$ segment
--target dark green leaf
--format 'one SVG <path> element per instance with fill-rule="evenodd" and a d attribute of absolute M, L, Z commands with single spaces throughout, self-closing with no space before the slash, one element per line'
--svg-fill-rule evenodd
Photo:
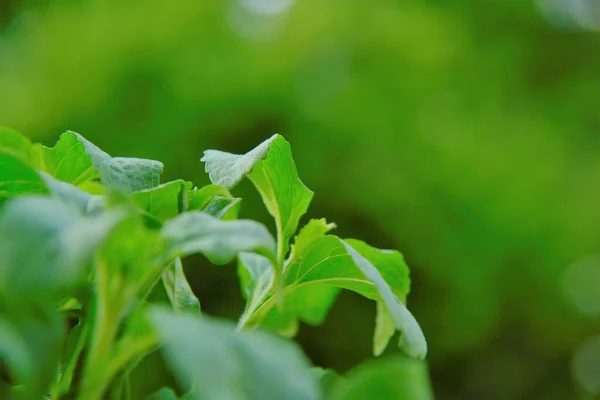
<path fill-rule="evenodd" d="M 165 342 L 163 351 L 182 387 L 188 388 L 194 385 L 197 389 L 190 398 L 200 400 L 256 400 L 275 399 L 298 400 L 315 400 L 320 398 L 317 382 L 310 370 L 308 361 L 297 345 L 264 332 L 237 332 L 232 324 L 206 317 L 181 314 L 175 315 L 171 312 L 159 309 L 151 312 L 155 327 Z"/>

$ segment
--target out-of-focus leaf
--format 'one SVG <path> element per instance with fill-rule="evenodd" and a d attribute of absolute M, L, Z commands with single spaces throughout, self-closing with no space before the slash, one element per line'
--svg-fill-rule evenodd
<path fill-rule="evenodd" d="M 330 369 L 325 369 L 318 367 L 313 367 L 311 371 L 315 377 L 319 380 L 322 394 L 324 399 L 329 399 L 333 391 L 338 387 L 345 384 L 346 379 L 338 374 L 334 371 Z"/>
<path fill-rule="evenodd" d="M 334 400 L 382 400 L 395 399 L 418 400 L 433 400 L 433 394 L 430 386 L 427 365 L 422 361 L 399 356 L 394 356 L 373 361 L 360 366 L 348 373 L 344 381 L 336 383 L 331 394 L 327 399 Z"/>
<path fill-rule="evenodd" d="M 91 180 L 99 178 L 105 186 L 121 190 L 129 193 L 157 186 L 163 169 L 162 163 L 152 160 L 133 158 L 112 157 L 103 151 L 79 134 L 68 130 L 60 138 L 56 145 L 51 148 L 40 145 L 34 146 L 34 157 L 40 169 L 57 179 L 77 186 Z"/>
<path fill-rule="evenodd" d="M 51 382 L 55 379 L 65 332 L 65 325 L 58 314 L 39 307 L 39 305 L 29 308 L 25 304 L 17 313 L 13 312 L 0 316 L 0 355 L 4 357 L 10 368 L 18 385 L 22 385 L 21 390 L 13 392 L 12 400 L 24 400 L 41 399 L 45 393 L 49 390 Z"/>
<path fill-rule="evenodd" d="M 12 297 L 18 298 L 22 296 L 26 298 L 44 297 L 73 284 L 84 277 L 88 264 L 97 248 L 123 216 L 122 211 L 116 210 L 95 216 L 83 217 L 77 210 L 49 197 L 25 196 L 8 202 L 0 216 L 0 291 Z"/>
<path fill-rule="evenodd" d="M 275 256 L 275 242 L 272 236 L 264 226 L 256 222 L 248 220 L 222 221 L 203 212 L 190 211 L 166 222 L 161 232 L 167 243 L 166 259 L 173 259 L 177 257 L 195 253 L 201 253 L 211 258 L 214 262 L 223 264 L 229 262 L 242 252 L 255 252 L 263 254 L 274 261 Z"/>
<path fill-rule="evenodd" d="M 9 198 L 30 193 L 47 193 L 48 190 L 39 175 L 23 160 L 13 153 L 0 149 L 0 198 Z"/>
<path fill-rule="evenodd" d="M 162 277 L 163 286 L 174 310 L 192 310 L 198 312 L 200 311 L 200 302 L 193 292 L 186 278 L 180 258 L 176 258 L 174 262 L 167 267 L 163 272 Z"/>
<path fill-rule="evenodd" d="M 10 152 L 17 155 L 27 162 L 30 162 L 32 144 L 30 140 L 26 137 L 19 133 L 9 128 L 0 126 L 0 149 Z"/>
<path fill-rule="evenodd" d="M 238 184 L 241 179 L 246 176 L 253 182 L 260 194 L 270 214 L 274 217 L 282 248 L 278 249 L 278 255 L 281 261 L 288 249 L 288 241 L 296 232 L 300 218 L 306 211 L 314 194 L 300 180 L 293 160 L 289 143 L 281 135 L 274 135 L 249 152 L 243 155 L 238 155 L 215 150 L 207 150 L 201 160 L 206 163 L 205 168 L 212 182 L 230 189 Z"/>
<path fill-rule="evenodd" d="M 233 324 L 206 317 L 172 313 L 158 308 L 151 313 L 156 329 L 164 341 L 164 353 L 182 387 L 188 388 L 193 386 L 197 388 L 191 398 L 199 400 L 256 400 L 275 399 L 298 400 L 316 400 L 320 398 L 317 381 L 309 369 L 310 365 L 298 346 L 283 339 L 264 332 L 237 332 Z"/>
<path fill-rule="evenodd" d="M 179 398 L 176 394 L 174 390 L 170 388 L 169 388 L 164 387 L 159 390 L 151 395 L 147 400 L 179 400 Z"/>
<path fill-rule="evenodd" d="M 43 172 L 40 174 L 52 196 L 60 200 L 64 203 L 73 205 L 83 213 L 89 213 L 103 209 L 105 202 L 103 197 L 99 195 L 92 195 L 71 184 L 58 180 Z"/>

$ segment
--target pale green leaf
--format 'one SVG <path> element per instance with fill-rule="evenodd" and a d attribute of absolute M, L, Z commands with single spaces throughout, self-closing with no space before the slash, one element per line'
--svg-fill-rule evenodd
<path fill-rule="evenodd" d="M 381 355 L 386 348 L 390 340 L 396 332 L 395 324 L 385 304 L 381 302 L 377 302 L 377 311 L 375 323 L 375 330 L 373 338 L 373 353 L 377 356 Z"/>
<path fill-rule="evenodd" d="M 272 236 L 264 226 L 256 222 L 248 220 L 224 221 L 202 212 L 189 211 L 165 223 L 161 233 L 167 243 L 166 258 L 170 259 L 195 253 L 200 253 L 204 254 L 216 263 L 223 264 L 233 260 L 240 252 L 255 252 L 264 255 L 274 261 L 275 253 L 275 242 Z"/>
<path fill-rule="evenodd" d="M 426 364 L 422 361 L 399 356 L 394 356 L 381 359 L 364 364 L 349 372 L 344 380 L 336 383 L 333 388 L 331 395 L 326 398 L 332 400 L 369 400 L 373 399 L 390 400 L 394 399 L 419 400 L 433 400 L 434 396 L 431 388 Z"/>
<path fill-rule="evenodd" d="M 133 158 L 114 158 L 77 133 L 67 130 L 60 138 L 56 145 L 51 148 L 40 145 L 35 146 L 34 151 L 35 158 L 40 169 L 57 179 L 77 186 L 91 180 L 99 178 L 103 185 L 129 193 L 158 186 L 163 167 L 162 163 L 152 160 Z"/>
<path fill-rule="evenodd" d="M 182 387 L 187 388 L 193 386 L 197 388 L 189 398 L 200 400 L 258 400 L 275 399 L 298 400 L 316 400 L 320 398 L 317 381 L 309 369 L 310 364 L 297 345 L 265 332 L 237 332 L 233 324 L 206 317 L 172 313 L 167 311 L 158 309 L 153 311 L 151 315 L 156 329 L 164 341 L 163 351 L 169 364 Z"/>
<path fill-rule="evenodd" d="M 299 221 L 306 211 L 314 194 L 300 180 L 293 160 L 289 143 L 281 135 L 275 135 L 244 155 L 238 155 L 215 150 L 207 150 L 202 159 L 206 164 L 205 168 L 212 182 L 228 188 L 234 187 L 244 176 L 248 176 L 259 192 L 269 212 L 275 219 L 280 245 L 278 256 L 281 262 L 287 251 L 289 239 L 293 236 L 297 229 Z"/>

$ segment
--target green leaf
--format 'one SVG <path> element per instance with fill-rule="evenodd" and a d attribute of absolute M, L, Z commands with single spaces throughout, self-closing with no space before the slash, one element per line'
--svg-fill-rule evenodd
<path fill-rule="evenodd" d="M 8 152 L 4 150 L 0 150 L 0 198 L 11 198 L 20 195 L 34 193 L 47 193 L 48 190 L 39 175 L 24 161 L 16 155 Z"/>
<path fill-rule="evenodd" d="M 142 209 L 161 221 L 165 221 L 175 217 L 185 210 L 185 205 L 187 193 L 187 187 L 185 181 L 181 180 L 176 180 L 151 188 L 138 191 L 131 195 L 132 200 Z"/>
<path fill-rule="evenodd" d="M 217 264 L 224 264 L 234 259 L 240 252 L 256 252 L 264 255 L 273 261 L 275 256 L 275 243 L 273 237 L 263 225 L 250 220 L 222 221 L 205 213 L 196 211 L 190 211 L 166 222 L 161 232 L 167 243 L 166 258 L 170 259 L 195 253 L 203 253 Z"/>
<path fill-rule="evenodd" d="M 248 176 L 259 192 L 269 212 L 275 219 L 279 243 L 278 258 L 281 262 L 287 252 L 288 242 L 297 230 L 299 220 L 306 211 L 314 194 L 300 180 L 293 160 L 289 143 L 281 135 L 274 135 L 249 152 L 243 155 L 238 155 L 215 150 L 207 150 L 201 160 L 206 163 L 205 169 L 213 183 L 229 188 L 235 187 L 244 176 Z"/>
<path fill-rule="evenodd" d="M 0 126 L 0 149 L 17 155 L 27 162 L 30 162 L 32 144 L 30 140 L 26 137 L 17 132 L 6 127 Z"/>
<path fill-rule="evenodd" d="M 227 189 L 222 186 L 213 184 L 205 186 L 201 188 L 196 188 L 190 189 L 191 183 L 187 182 L 188 190 L 188 210 L 197 210 L 199 211 L 204 210 L 211 200 L 216 196 L 227 197 L 231 197 L 231 195 Z"/>
<path fill-rule="evenodd" d="M 337 226 L 333 223 L 327 223 L 326 219 L 322 218 L 320 219 L 312 219 L 303 227 L 295 238 L 294 244 L 292 247 L 290 259 L 286 262 L 289 264 L 302 255 L 306 253 L 306 251 L 310 244 L 314 242 L 314 241 L 323 237 L 330 231 Z"/>
<path fill-rule="evenodd" d="M 300 287 L 287 293 L 280 307 L 274 307 L 270 309 L 260 324 L 262 328 L 275 331 L 285 336 L 294 336 L 298 329 L 298 318 L 314 326 L 322 323 L 339 292 L 339 288 L 324 284 L 315 284 Z M 256 256 L 242 256 L 238 265 L 238 274 L 246 297 L 251 299 L 241 321 L 251 318 L 251 315 L 269 293 L 267 291 L 272 288 L 273 274 L 266 259 Z M 310 243 L 325 236 L 328 231 L 334 228 L 335 224 L 328 224 L 325 219 L 310 221 L 300 232 L 296 237 L 292 250 L 291 255 L 284 268 L 287 271 L 290 264 L 305 253 Z"/>
<path fill-rule="evenodd" d="M 430 385 L 426 363 L 422 361 L 399 356 L 380 359 L 364 364 L 348 373 L 344 381 L 336 384 L 328 399 L 335 400 L 395 399 L 418 400 L 433 400 L 434 398 Z"/>
<path fill-rule="evenodd" d="M 154 187 L 158 185 L 163 166 L 160 162 L 146 159 L 113 157 L 106 153 L 77 133 L 67 130 L 60 138 L 56 145 L 51 148 L 40 145 L 34 146 L 34 157 L 39 165 L 40 169 L 57 179 L 77 186 L 91 180 L 100 179 L 105 186 L 131 193 L 137 191 Z"/>
<path fill-rule="evenodd" d="M 0 292 L 12 295 L 16 298 L 28 299 L 57 292 L 82 280 L 94 253 L 123 215 L 121 211 L 115 210 L 95 216 L 83 217 L 77 210 L 49 197 L 25 196 L 8 201 L 0 217 L 0 271 Z"/>
<path fill-rule="evenodd" d="M 425 339 L 419 325 L 400 299 L 405 298 L 409 288 L 408 270 L 399 252 L 375 249 L 359 241 L 353 240 L 344 241 L 334 236 L 324 236 L 305 245 L 303 253 L 296 252 L 294 257 L 286 267 L 283 276 L 284 293 L 287 300 L 296 290 L 315 285 L 329 285 L 354 291 L 370 299 L 384 303 L 394 322 L 395 327 L 402 332 L 400 345 L 409 355 L 420 358 L 426 355 L 427 347 Z M 250 321 L 249 325 L 257 325 L 272 309 L 275 302 L 274 293 L 270 291 L 270 296 L 257 308 L 254 316 L 247 317 Z M 311 304 L 310 295 L 299 295 L 295 300 L 296 307 L 302 310 L 304 304 Z M 288 308 L 298 315 L 302 315 L 298 309 Z M 316 310 L 322 312 L 323 308 Z"/>
<path fill-rule="evenodd" d="M 204 209 L 204 213 L 205 212 L 222 220 L 232 220 L 237 219 L 240 211 L 241 205 L 241 199 L 239 198 L 215 196 L 208 204 Z"/>
<path fill-rule="evenodd" d="M 167 295 L 174 310 L 190 310 L 200 312 L 200 302 L 193 292 L 186 278 L 180 258 L 176 258 L 174 262 L 167 267 L 163 272 L 162 277 L 162 281 Z"/>
<path fill-rule="evenodd" d="M 308 361 L 298 346 L 293 343 L 260 331 L 246 332 L 237 332 L 231 323 L 206 317 L 178 314 L 158 309 L 151 314 L 156 329 L 165 342 L 163 350 L 167 360 L 183 388 L 188 388 L 194 385 L 197 389 L 190 398 L 200 400 L 256 400 L 275 399 L 298 400 L 315 400 L 320 398 L 317 382 L 310 370 Z"/>

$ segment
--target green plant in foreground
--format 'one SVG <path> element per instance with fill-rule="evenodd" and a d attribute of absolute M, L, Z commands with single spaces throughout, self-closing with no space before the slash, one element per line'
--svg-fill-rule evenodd
<path fill-rule="evenodd" d="M 242 156 L 209 149 L 202 158 L 213 184 L 200 188 L 182 180 L 159 184 L 163 164 L 152 160 L 112 157 L 75 132 L 65 132 L 52 149 L 35 143 L 6 127 L 0 130 L 0 399 L 135 399 L 139 398 L 223 400 L 402 399 L 432 399 L 424 362 L 427 346 L 419 325 L 403 303 L 409 291 L 409 272 L 400 252 L 376 249 L 358 240 L 340 238 L 329 233 L 335 225 L 315 218 L 298 230 L 299 220 L 305 213 L 314 194 L 299 180 L 288 143 L 277 134 Z M 311 366 L 297 345 L 285 338 L 295 335 L 299 322 L 321 324 L 341 288 L 351 290 L 377 302 L 374 354 L 380 355 L 396 331 L 400 332 L 399 347 L 410 357 L 395 355 L 361 365 L 345 377 Z M 189 286 L 182 265 L 182 257 L 200 252 L 217 266 L 237 260 L 237 269 L 246 305 L 237 325 L 201 314 L 199 302 Z M 276 238 L 261 223 L 237 219 L 241 202 L 228 191 L 246 176 L 253 182 L 275 222 Z M 178 387 L 165 387 L 149 395 L 132 391 L 132 380 L 141 364 L 158 351 L 163 356 Z"/>

